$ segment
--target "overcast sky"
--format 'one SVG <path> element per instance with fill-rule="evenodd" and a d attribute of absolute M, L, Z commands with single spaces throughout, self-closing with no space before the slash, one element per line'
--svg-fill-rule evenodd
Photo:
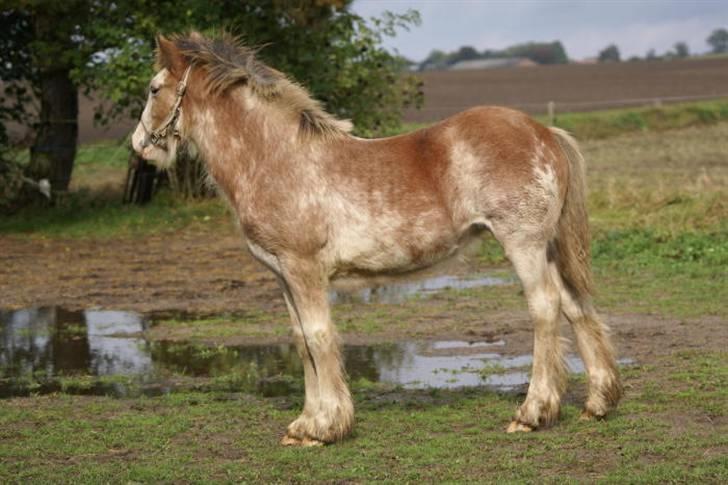
<path fill-rule="evenodd" d="M 570 58 L 579 59 L 596 56 L 601 49 L 611 43 L 617 44 L 624 58 L 634 55 L 643 56 L 652 47 L 660 54 L 670 49 L 678 41 L 686 41 L 692 53 L 706 52 L 709 48 L 704 39 L 717 27 L 728 28 L 728 0 L 419 0 L 355 0 L 353 10 L 364 17 L 377 16 L 383 11 L 403 12 L 411 8 L 420 11 L 423 24 L 384 42 L 387 47 L 395 48 L 404 56 L 420 62 L 434 49 L 452 51 L 464 45 L 470 45 L 481 51 L 487 48 L 498 49 L 526 41 L 546 41 L 561 40 Z"/>

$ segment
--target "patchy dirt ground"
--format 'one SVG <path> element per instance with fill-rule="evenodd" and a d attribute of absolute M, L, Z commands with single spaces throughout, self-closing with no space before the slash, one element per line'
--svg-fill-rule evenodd
<path fill-rule="evenodd" d="M 146 337 L 157 340 L 196 340 L 213 344 L 269 343 L 288 340 L 288 323 L 283 302 L 273 276 L 247 253 L 234 229 L 229 228 L 216 235 L 196 229 L 135 239 L 89 240 L 0 237 L 0 291 L 3 309 L 53 305 L 75 310 L 95 307 L 138 311 L 162 323 L 151 328 Z M 530 352 L 533 335 L 524 300 L 517 285 L 461 291 L 449 291 L 426 298 L 395 304 L 350 303 L 337 306 L 333 314 L 347 343 L 366 343 L 416 338 L 420 339 L 507 340 L 507 352 L 517 354 Z M 612 312 L 606 314 L 621 355 L 644 362 L 683 349 L 721 350 L 728 339 L 728 327 L 720 316 L 683 319 L 662 315 L 628 314 Z M 448 268 L 449 272 L 485 272 L 489 269 L 472 260 L 468 264 Z M 213 325 L 200 325 L 194 322 L 204 317 L 217 318 Z M 176 318 L 175 324 L 164 324 L 169 318 Z"/>
<path fill-rule="evenodd" d="M 94 307 L 113 308 L 144 312 L 171 312 L 205 314 L 228 312 L 235 313 L 251 308 L 251 301 L 265 305 L 278 304 L 278 291 L 274 278 L 248 255 L 238 235 L 229 230 L 216 235 L 190 231 L 158 235 L 138 239 L 76 240 L 0 237 L 0 291 L 3 296 L 2 306 L 8 308 L 54 305 L 75 309 Z"/>

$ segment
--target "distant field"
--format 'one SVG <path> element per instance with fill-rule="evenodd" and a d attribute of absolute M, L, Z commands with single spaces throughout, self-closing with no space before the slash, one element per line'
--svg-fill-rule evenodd
<path fill-rule="evenodd" d="M 535 114 L 545 113 L 548 101 L 555 101 L 557 112 L 587 111 L 645 104 L 651 104 L 650 100 L 674 97 L 717 97 L 728 95 L 728 58 L 714 58 L 667 61 L 634 62 L 586 65 L 562 65 L 463 71 L 433 71 L 420 74 L 424 82 L 425 104 L 422 110 L 409 110 L 404 117 L 406 122 L 429 122 L 438 120 L 473 106 L 487 104 L 511 106 Z"/>

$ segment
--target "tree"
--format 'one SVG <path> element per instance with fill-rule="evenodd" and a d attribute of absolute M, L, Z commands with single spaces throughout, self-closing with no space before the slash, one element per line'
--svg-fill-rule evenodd
<path fill-rule="evenodd" d="M 419 15 L 413 11 L 400 15 L 386 13 L 380 18 L 364 19 L 348 10 L 351 0 L 302 0 L 295 2 L 260 0 L 222 0 L 214 2 L 199 0 L 69 0 L 62 2 L 47 0 L 14 0 L 0 11 L 0 50 L 3 54 L 2 78 L 6 84 L 6 98 L 0 101 L 0 121 L 17 120 L 36 127 L 36 137 L 31 152 L 30 170 L 34 178 L 50 176 L 54 189 L 66 189 L 70 180 L 77 140 L 77 91 L 100 93 L 108 102 L 95 115 L 100 123 L 108 122 L 124 112 L 138 117 L 145 100 L 144 93 L 152 73 L 155 34 L 200 30 L 209 32 L 222 26 L 234 34 L 243 35 L 248 44 L 262 47 L 259 54 L 263 61 L 290 75 L 306 86 L 335 114 L 352 119 L 359 133 L 374 133 L 390 130 L 399 124 L 403 107 L 421 102 L 422 95 L 416 78 L 401 73 L 403 63 L 381 46 L 384 37 L 419 23 Z M 41 101 L 39 114 L 29 110 L 31 94 Z M 30 86 L 23 101 L 12 101 L 12 96 Z M 0 142 L 8 142 L 3 130 L 0 134 Z"/>
<path fill-rule="evenodd" d="M 685 58 L 689 57 L 689 48 L 686 42 L 681 41 L 674 44 L 674 56 L 678 58 Z"/>
<path fill-rule="evenodd" d="M 30 152 L 30 162 L 25 171 L 32 179 L 49 178 L 54 191 L 66 190 L 70 182 L 76 150 L 78 130 L 78 89 L 91 90 L 94 86 L 88 73 L 103 55 L 131 40 L 140 30 L 132 28 L 134 19 L 130 16 L 133 6 L 131 1 L 89 0 L 69 0 L 62 2 L 46 0 L 11 0 L 0 13 L 0 49 L 10 62 L 3 63 L 3 78 L 6 83 L 5 96 L 0 103 L 5 109 L 0 111 L 0 121 L 11 119 L 33 128 L 35 133 Z M 0 142 L 8 143 L 7 133 L 2 129 Z M 16 93 L 21 93 L 16 102 L 8 101 Z M 161 9 L 169 7 L 162 2 Z"/>
<path fill-rule="evenodd" d="M 728 31 L 724 28 L 719 28 L 714 30 L 706 40 L 706 42 L 712 47 L 712 52 L 717 54 L 724 53 L 728 53 Z"/>
<path fill-rule="evenodd" d="M 452 65 L 458 62 L 463 61 L 474 60 L 480 58 L 480 54 L 478 52 L 474 47 L 470 46 L 461 46 L 455 53 L 448 56 L 448 64 Z"/>
<path fill-rule="evenodd" d="M 599 52 L 598 59 L 599 62 L 620 62 L 620 52 L 618 48 L 615 44 L 611 44 Z"/>
<path fill-rule="evenodd" d="M 28 8 L 2 11 L 0 31 L 4 31 L 0 40 L 0 50 L 9 53 L 10 62 L 4 63 L 3 70 L 8 74 L 5 94 L 10 97 L 14 93 L 21 93 L 19 99 L 8 107 L 7 97 L 2 100 L 7 109 L 2 114 L 17 121 L 27 121 L 30 115 L 25 105 L 31 99 L 28 84 L 41 104 L 35 120 L 36 136 L 31 151 L 29 173 L 34 178 L 48 177 L 53 187 L 62 190 L 67 189 L 76 149 L 78 104 L 77 91 L 69 76 L 76 58 L 80 57 L 78 41 L 73 36 L 76 19 L 69 19 L 69 13 L 79 6 L 80 2 L 71 1 L 64 3 L 28 3 Z M 7 140 L 7 134 L 3 133 L 3 141 Z"/>
<path fill-rule="evenodd" d="M 448 55 L 444 52 L 436 49 L 431 51 L 429 55 L 420 63 L 419 68 L 421 70 L 433 69 L 444 68 L 447 64 Z"/>
<path fill-rule="evenodd" d="M 539 64 L 555 64 L 568 62 L 568 57 L 562 44 L 558 40 L 550 43 L 531 42 L 512 46 L 502 50 L 487 49 L 479 53 L 474 47 L 468 46 L 461 47 L 455 52 L 448 53 L 438 50 L 433 50 L 419 66 L 420 70 L 435 69 L 443 69 L 457 62 L 464 60 L 521 57 L 529 59 Z"/>
<path fill-rule="evenodd" d="M 559 64 L 568 62 L 568 57 L 564 48 L 560 41 L 555 41 L 550 43 L 545 43 L 531 42 L 512 46 L 503 51 L 503 57 L 524 57 L 539 64 Z"/>

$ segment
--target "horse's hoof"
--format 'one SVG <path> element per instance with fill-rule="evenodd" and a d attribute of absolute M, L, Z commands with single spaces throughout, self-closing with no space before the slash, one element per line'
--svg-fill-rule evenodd
<path fill-rule="evenodd" d="M 592 421 L 602 419 L 604 418 L 604 415 L 595 414 L 587 409 L 584 409 L 581 413 L 579 419 L 579 421 Z"/>
<path fill-rule="evenodd" d="M 535 429 L 530 426 L 520 422 L 514 419 L 508 426 L 506 431 L 507 433 L 524 432 L 530 432 Z"/>
<path fill-rule="evenodd" d="M 284 446 L 301 446 L 301 440 L 297 438 L 291 437 L 289 435 L 285 435 L 280 441 L 280 444 Z"/>
<path fill-rule="evenodd" d="M 318 440 L 305 437 L 301 439 L 287 435 L 286 435 L 281 439 L 280 444 L 284 446 L 294 446 L 309 447 L 322 446 L 325 444 L 323 442 Z"/>
<path fill-rule="evenodd" d="M 302 446 L 307 447 L 315 447 L 324 446 L 325 443 L 321 441 L 314 439 L 304 438 L 302 441 Z"/>

